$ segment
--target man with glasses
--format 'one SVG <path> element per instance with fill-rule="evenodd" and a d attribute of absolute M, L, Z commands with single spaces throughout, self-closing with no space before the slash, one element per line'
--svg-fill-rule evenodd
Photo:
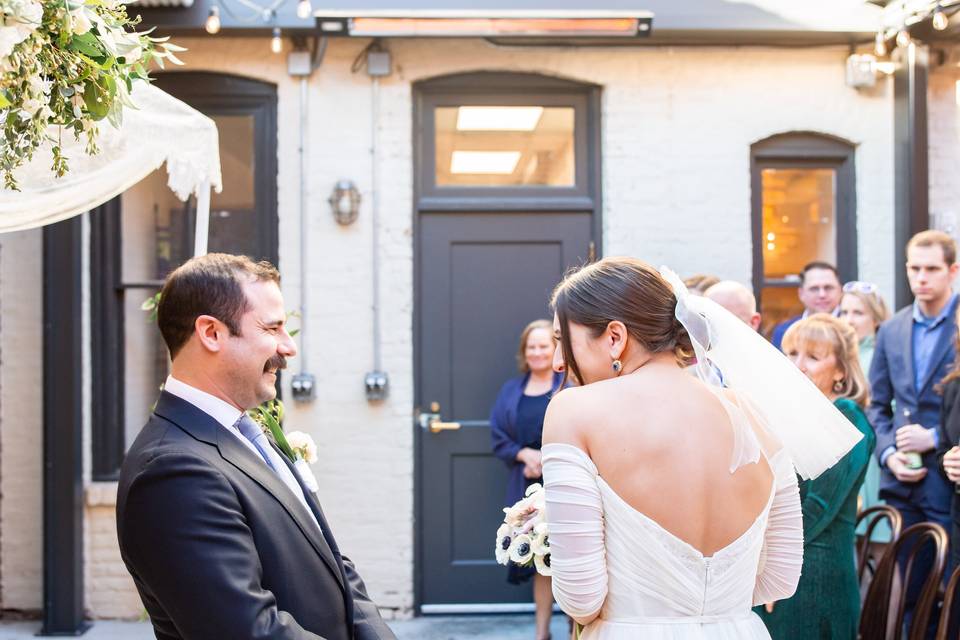
<path fill-rule="evenodd" d="M 916 234 L 908 243 L 906 269 L 915 302 L 901 310 L 878 330 L 875 350 L 869 373 L 872 397 L 867 415 L 877 434 L 876 452 L 881 469 L 880 497 L 901 512 L 904 529 L 919 522 L 937 522 L 949 531 L 951 488 L 938 469 L 936 456 L 942 399 L 935 388 L 948 372 L 955 358 L 954 342 L 957 332 L 955 316 L 958 298 L 951 288 L 958 271 L 956 242 L 947 233 L 930 230 Z M 906 605 L 908 622 L 927 572 L 921 567 L 913 573 L 907 590 Z"/>
<path fill-rule="evenodd" d="M 803 313 L 777 324 L 774 328 L 771 337 L 772 344 L 778 349 L 782 349 L 781 345 L 784 334 L 796 322 L 812 314 L 821 312 L 836 315 L 838 310 L 841 294 L 841 285 L 836 267 L 826 262 L 814 261 L 806 265 L 802 270 L 800 287 L 798 289 L 798 296 L 804 307 Z"/>

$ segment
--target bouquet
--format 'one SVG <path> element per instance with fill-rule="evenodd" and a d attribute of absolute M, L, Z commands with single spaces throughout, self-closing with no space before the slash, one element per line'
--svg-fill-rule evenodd
<path fill-rule="evenodd" d="M 87 154 L 97 154 L 98 125 L 103 119 L 119 129 L 124 108 L 136 108 L 130 98 L 134 81 L 149 81 L 149 69 L 154 62 L 162 67 L 164 63 L 182 64 L 174 53 L 186 50 L 169 42 L 167 38 L 156 38 L 134 29 L 139 20 L 127 17 L 125 5 L 119 0 L 0 0 L 0 170 L 5 189 L 18 189 L 14 171 L 33 157 L 35 151 L 48 141 L 51 145 L 52 171 L 57 177 L 66 174 L 68 159 L 61 152 L 62 135 L 84 136 Z"/>
<path fill-rule="evenodd" d="M 505 518 L 497 532 L 496 539 L 495 557 L 499 564 L 506 565 L 511 562 L 519 566 L 526 567 L 533 565 L 538 573 L 545 576 L 551 576 L 549 539 L 545 514 L 545 499 L 544 490 L 541 484 L 532 484 L 527 490 L 524 498 L 511 507 L 504 509 Z"/>

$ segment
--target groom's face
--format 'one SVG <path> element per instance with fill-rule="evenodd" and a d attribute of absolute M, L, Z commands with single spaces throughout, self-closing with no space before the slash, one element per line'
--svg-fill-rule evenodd
<path fill-rule="evenodd" d="M 277 284 L 271 281 L 255 281 L 244 284 L 244 292 L 247 298 L 248 309 L 241 318 L 240 335 L 230 336 L 225 354 L 227 358 L 225 373 L 229 377 L 235 402 L 244 408 L 251 408 L 276 397 L 276 381 L 279 370 L 286 367 L 286 359 L 296 355 L 296 347 L 285 326 L 286 313 L 281 292 Z"/>

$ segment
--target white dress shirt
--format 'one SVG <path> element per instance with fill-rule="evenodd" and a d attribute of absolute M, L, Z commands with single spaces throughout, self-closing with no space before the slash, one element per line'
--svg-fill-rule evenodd
<path fill-rule="evenodd" d="M 169 375 L 164 385 L 164 390 L 193 405 L 213 418 L 252 452 L 265 466 L 267 464 L 260 452 L 252 442 L 242 435 L 236 425 L 244 412 L 223 400 L 183 382 Z M 271 449 L 272 461 L 277 470 L 277 474 L 303 506 L 313 521 L 319 525 L 312 511 L 307 504 L 302 488 L 290 469 L 283 461 L 281 456 Z"/>

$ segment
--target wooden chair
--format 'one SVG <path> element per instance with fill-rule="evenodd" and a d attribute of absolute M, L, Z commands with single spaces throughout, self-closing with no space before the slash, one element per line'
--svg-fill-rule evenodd
<path fill-rule="evenodd" d="M 936 640 L 948 640 L 948 638 L 957 638 L 958 634 L 955 632 L 951 635 L 952 630 L 960 625 L 960 615 L 955 615 L 953 609 L 955 605 L 956 596 L 956 592 L 960 583 L 960 568 L 957 568 L 951 576 L 944 593 L 942 606 Z"/>
<path fill-rule="evenodd" d="M 926 522 L 910 526 L 890 545 L 880 561 L 864 602 L 859 629 L 859 637 L 865 640 L 898 640 L 904 623 L 906 594 L 917 556 L 927 544 L 932 544 L 934 552 L 933 563 L 926 577 L 913 613 L 912 623 L 907 635 L 907 640 L 923 640 L 938 599 L 940 585 L 947 559 L 948 539 L 946 531 L 938 524 Z M 899 572 L 897 558 L 902 550 L 906 550 L 906 564 L 900 584 L 904 585 L 897 603 L 894 625 L 890 624 L 889 616 L 891 595 L 896 576 Z"/>
<path fill-rule="evenodd" d="M 902 526 L 902 517 L 898 510 L 888 505 L 877 505 L 858 514 L 856 522 L 856 529 L 860 528 L 861 523 L 866 522 L 866 528 L 863 535 L 858 537 L 856 542 L 857 570 L 858 581 L 863 585 L 864 573 L 869 565 L 872 574 L 876 573 L 876 566 L 871 565 L 869 552 L 871 538 L 877 526 L 885 520 L 888 524 L 891 533 L 890 545 L 899 538 Z"/>

